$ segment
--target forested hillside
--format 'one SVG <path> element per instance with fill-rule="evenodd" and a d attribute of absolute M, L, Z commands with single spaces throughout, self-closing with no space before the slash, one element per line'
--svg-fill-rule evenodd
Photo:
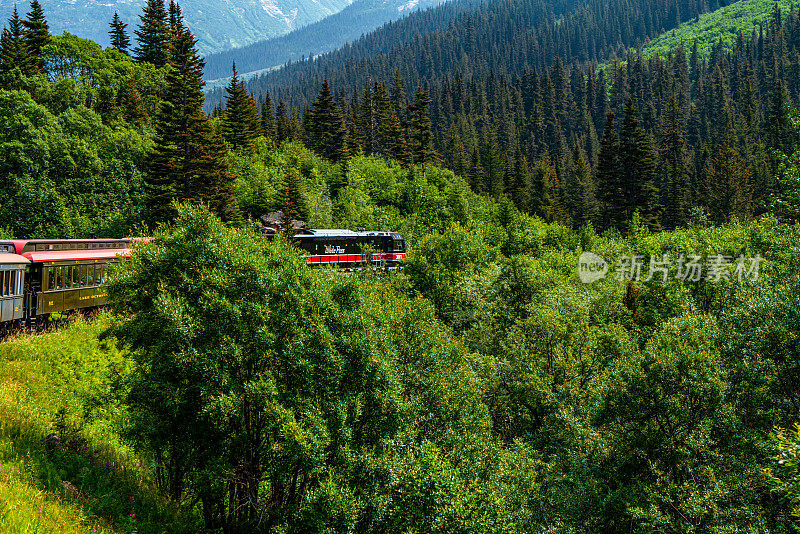
<path fill-rule="evenodd" d="M 108 49 L 72 35 L 53 36 L 37 3 L 9 16 L 0 40 L 0 226 L 3 237 L 151 236 L 120 261 L 106 286 L 110 308 L 97 318 L 53 317 L 47 332 L 13 331 L 0 345 L 0 531 L 21 532 L 522 533 L 792 532 L 800 509 L 800 373 L 797 326 L 800 315 L 800 74 L 800 12 L 775 9 L 760 29 L 704 56 L 691 44 L 651 56 L 630 49 L 698 15 L 706 4 L 689 1 L 494 2 L 451 16 L 447 5 L 399 20 L 342 51 L 268 77 L 271 90 L 254 96 L 235 71 L 213 113 L 204 112 L 203 58 L 178 6 L 152 0 L 132 34 L 117 20 Z M 399 231 L 408 246 L 408 257 L 397 271 L 313 269 L 290 239 L 265 235 L 256 218 L 277 209 L 314 227 Z M 417 36 L 415 20 L 432 28 Z"/>
<path fill-rule="evenodd" d="M 496 74 L 522 75 L 526 69 L 548 67 L 557 56 L 566 64 L 573 62 L 599 62 L 609 58 L 625 56 L 626 48 L 634 47 L 702 13 L 705 9 L 714 10 L 720 5 L 717 1 L 673 0 L 654 2 L 644 0 L 622 1 L 535 0 L 511 1 L 483 2 L 474 9 L 461 13 L 458 4 L 447 4 L 427 13 L 419 13 L 387 26 L 340 50 L 309 62 L 297 63 L 249 82 L 248 87 L 253 94 L 282 90 L 287 103 L 300 105 L 311 100 L 325 78 L 335 87 L 349 90 L 362 89 L 365 82 L 373 78 L 386 82 L 397 68 L 410 87 L 460 73 L 468 77 Z M 222 93 L 216 92 L 209 95 L 210 103 L 218 102 Z"/>
<path fill-rule="evenodd" d="M 337 109 L 338 118 L 326 118 L 325 129 L 338 128 L 342 133 L 326 151 L 388 156 L 404 161 L 435 160 L 467 178 L 473 190 L 499 197 L 507 194 L 521 211 L 577 227 L 590 221 L 600 228 L 621 228 L 637 209 L 651 227 L 675 228 L 694 218 L 714 221 L 745 220 L 768 211 L 771 195 L 776 192 L 774 150 L 787 150 L 793 141 L 785 118 L 788 108 L 800 102 L 799 12 L 781 12 L 777 5 L 759 31 L 742 36 L 728 49 L 722 43 L 706 58 L 694 44 L 678 47 L 665 56 L 631 52 L 624 62 L 611 61 L 599 69 L 592 66 L 592 50 L 617 50 L 601 38 L 593 48 L 570 30 L 592 28 L 591 5 L 569 14 L 556 26 L 528 24 L 542 32 L 528 47 L 496 46 L 478 30 L 492 24 L 453 23 L 448 31 L 455 45 L 445 45 L 447 33 L 426 33 L 427 46 L 404 45 L 405 59 L 383 63 L 390 55 L 359 58 L 358 45 L 307 65 L 296 65 L 247 84 L 253 88 L 274 79 L 274 92 L 261 95 L 281 126 L 278 139 L 305 137 L 314 145 L 314 130 L 319 128 L 317 109 Z M 332 76 L 319 86 L 334 96 L 308 97 L 314 106 L 302 116 L 289 102 L 305 102 L 314 81 L 327 74 Z M 414 131 L 428 119 L 431 125 L 431 145 L 423 149 Z M 642 21 L 670 13 L 668 5 L 642 15 Z M 597 18 L 597 30 L 609 26 L 621 17 Z M 515 23 L 523 17 L 497 16 L 498 25 Z M 503 60 L 503 49 L 511 56 L 539 51 L 540 55 Z M 577 51 L 568 64 L 561 57 L 568 48 Z M 533 29 L 502 42 L 521 42 Z M 336 57 L 352 63 L 335 66 Z M 470 39 L 471 26 L 480 38 Z M 635 31 L 626 40 L 636 42 Z M 364 41 L 382 36 L 380 31 Z M 541 43 L 552 49 L 544 53 Z"/>

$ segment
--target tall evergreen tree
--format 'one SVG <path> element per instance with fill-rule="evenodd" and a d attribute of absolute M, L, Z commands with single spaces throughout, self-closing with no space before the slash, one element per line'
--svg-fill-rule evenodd
<path fill-rule="evenodd" d="M 271 98 L 268 91 L 264 96 L 261 102 L 260 119 L 260 124 L 263 135 L 268 139 L 274 140 L 276 138 L 275 123 L 275 115 Z"/>
<path fill-rule="evenodd" d="M 226 108 L 223 117 L 223 130 L 225 138 L 233 148 L 248 150 L 252 148 L 254 140 L 260 135 L 260 127 L 258 119 L 258 113 L 255 101 L 245 87 L 236 70 L 235 62 L 233 64 L 233 75 L 226 91 L 227 95 Z"/>
<path fill-rule="evenodd" d="M 110 41 L 112 46 L 123 53 L 129 54 L 130 40 L 127 34 L 126 29 L 128 25 L 122 22 L 117 12 L 115 12 L 110 25 L 111 30 L 109 31 Z"/>
<path fill-rule="evenodd" d="M 170 0 L 169 10 L 168 14 L 169 22 L 169 30 L 170 34 L 174 39 L 174 36 L 178 34 L 179 30 L 183 27 L 183 18 L 181 9 L 178 3 L 174 0 Z"/>
<path fill-rule="evenodd" d="M 286 104 L 283 98 L 279 98 L 276 110 L 276 139 L 278 143 L 281 143 L 293 140 L 292 135 L 293 131 L 288 113 Z"/>
<path fill-rule="evenodd" d="M 655 182 L 656 174 L 656 157 L 649 137 L 640 124 L 637 110 L 631 99 L 627 99 L 625 106 L 625 112 L 620 133 L 620 162 L 622 167 L 621 182 L 621 187 L 623 195 L 623 211 L 626 220 L 630 220 L 634 212 L 638 210 L 642 221 L 653 229 L 658 229 L 660 208 L 658 202 Z"/>
<path fill-rule="evenodd" d="M 313 104 L 310 117 L 310 130 L 308 133 L 312 148 L 324 157 L 336 163 L 346 157 L 346 128 L 340 107 L 335 102 L 327 81 L 324 80 L 317 99 Z"/>
<path fill-rule="evenodd" d="M 289 223 L 293 220 L 307 221 L 309 213 L 308 208 L 304 200 L 301 183 L 301 177 L 298 171 L 293 168 L 289 168 L 284 176 L 284 182 L 282 190 L 280 209 L 284 212 L 285 226 L 289 229 Z"/>
<path fill-rule="evenodd" d="M 745 162 L 738 151 L 732 145 L 732 137 L 730 133 L 723 136 L 707 164 L 706 175 L 706 183 L 704 188 L 706 204 L 713 221 L 718 224 L 724 224 L 734 219 L 741 221 L 748 221 L 752 214 L 751 176 Z"/>
<path fill-rule="evenodd" d="M 679 95 L 673 92 L 666 111 L 660 141 L 660 169 L 662 200 L 664 207 L 664 226 L 669 229 L 673 229 L 685 223 L 688 216 L 689 166 L 681 107 Z"/>
<path fill-rule="evenodd" d="M 594 183 L 591 174 L 591 169 L 584 150 L 578 145 L 575 149 L 575 154 L 569 172 L 567 198 L 569 199 L 570 217 L 574 227 L 579 228 L 596 220 L 599 212 Z"/>
<path fill-rule="evenodd" d="M 622 211 L 622 188 L 621 184 L 622 172 L 619 139 L 615 125 L 615 114 L 610 111 L 606 114 L 606 122 L 603 135 L 601 140 L 596 171 L 597 195 L 600 202 L 599 222 L 602 229 L 611 228 L 621 228 L 625 221 L 624 215 Z"/>
<path fill-rule="evenodd" d="M 25 40 L 23 28 L 16 6 L 15 5 L 12 16 L 8 21 L 8 27 L 5 27 L 0 35 L 0 72 L 9 72 L 17 67 L 24 74 L 31 74 L 35 67 L 31 60 L 31 56 Z"/>
<path fill-rule="evenodd" d="M 25 43 L 32 57 L 31 60 L 38 70 L 42 70 L 44 66 L 41 56 L 41 49 L 50 41 L 50 36 L 49 27 L 42 8 L 38 0 L 32 0 L 30 6 L 30 12 L 27 13 L 26 18 L 22 23 L 24 30 L 24 37 Z"/>
<path fill-rule="evenodd" d="M 202 75 L 204 62 L 195 49 L 196 41 L 188 29 L 182 28 L 175 37 L 172 56 L 170 62 L 172 67 L 167 74 L 165 96 L 159 108 L 155 123 L 155 145 L 146 175 L 146 203 L 152 223 L 171 219 L 175 215 L 171 200 L 205 202 L 222 218 L 231 219 L 237 216 L 230 177 L 226 161 L 226 150 L 223 140 L 213 129 L 209 119 L 202 110 L 204 99 Z"/>
<path fill-rule="evenodd" d="M 162 67 L 169 61 L 170 32 L 167 14 L 163 0 L 148 0 L 140 17 L 140 24 L 135 33 L 138 46 L 133 50 L 137 61 L 151 63 L 157 67 Z"/>
<path fill-rule="evenodd" d="M 411 142 L 410 151 L 412 159 L 412 163 L 422 165 L 423 177 L 425 174 L 425 164 L 430 161 L 433 154 L 431 141 L 432 141 L 431 123 L 429 113 L 430 99 L 428 91 L 419 86 L 416 91 L 414 101 L 408 108 L 409 122 L 409 138 Z"/>
<path fill-rule="evenodd" d="M 151 121 L 142 97 L 137 80 L 132 76 L 127 82 L 121 86 L 117 94 L 115 105 L 118 110 L 121 114 L 122 119 L 129 123 L 144 126 L 149 126 Z"/>

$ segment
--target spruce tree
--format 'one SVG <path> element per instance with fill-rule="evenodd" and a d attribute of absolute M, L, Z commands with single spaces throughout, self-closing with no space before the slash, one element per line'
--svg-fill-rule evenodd
<path fill-rule="evenodd" d="M 732 145 L 732 137 L 729 132 L 718 142 L 713 154 L 707 164 L 704 189 L 707 207 L 713 221 L 718 224 L 725 224 L 734 219 L 741 221 L 748 221 L 752 214 L 751 174 L 739 152 Z"/>
<path fill-rule="evenodd" d="M 24 30 L 24 41 L 32 57 L 32 61 L 38 70 L 42 70 L 44 66 L 41 56 L 41 49 L 49 42 L 50 38 L 49 26 L 45 18 L 43 10 L 38 0 L 32 0 L 30 5 L 31 9 L 22 23 Z"/>
<path fill-rule="evenodd" d="M 287 107 L 283 98 L 279 98 L 276 110 L 276 139 L 279 144 L 284 142 L 293 140 L 292 137 L 292 128 L 290 123 L 290 119 L 288 115 Z"/>
<path fill-rule="evenodd" d="M 235 149 L 241 149 L 248 150 L 252 149 L 254 140 L 260 135 L 260 129 L 255 101 L 245 87 L 236 70 L 235 62 L 233 65 L 233 75 L 229 84 L 226 88 L 226 107 L 223 117 L 223 130 L 226 141 Z"/>
<path fill-rule="evenodd" d="M 15 5 L 12 16 L 8 21 L 8 27 L 4 28 L 0 37 L 0 72 L 9 72 L 17 67 L 24 74 L 31 74 L 35 68 L 30 53 L 26 44 L 22 24 L 16 7 Z"/>
<path fill-rule="evenodd" d="M 569 201 L 570 217 L 575 228 L 579 228 L 596 221 L 599 212 L 594 183 L 591 176 L 591 169 L 585 151 L 578 145 L 575 149 L 575 154 L 569 170 L 569 175 L 567 197 Z"/>
<path fill-rule="evenodd" d="M 260 123 L 262 132 L 265 137 L 271 140 L 275 140 L 276 136 L 276 131 L 275 116 L 270 95 L 268 91 L 264 96 L 261 105 Z"/>
<path fill-rule="evenodd" d="M 673 92 L 666 111 L 660 142 L 660 168 L 662 199 L 664 207 L 664 224 L 667 229 L 673 229 L 685 223 L 688 218 L 688 202 L 689 168 L 682 114 L 679 102 L 679 95 Z"/>
<path fill-rule="evenodd" d="M 531 178 L 527 163 L 524 158 L 521 152 L 517 151 L 515 154 L 510 189 L 510 195 L 513 202 L 519 210 L 526 213 L 530 213 Z"/>
<path fill-rule="evenodd" d="M 155 124 L 155 145 L 146 176 L 146 203 L 152 223 L 169 220 L 175 215 L 171 200 L 206 202 L 214 212 L 224 219 L 234 219 L 237 214 L 226 159 L 226 150 L 224 142 L 214 130 L 208 118 L 202 110 L 204 99 L 202 75 L 204 62 L 195 49 L 196 41 L 188 29 L 182 28 L 175 37 L 170 63 L 172 67 L 167 74 L 165 96 L 160 105 Z"/>
<path fill-rule="evenodd" d="M 126 54 L 129 54 L 130 40 L 127 34 L 126 29 L 128 25 L 122 22 L 117 12 L 115 12 L 110 25 L 111 29 L 109 33 L 111 45 L 118 50 Z"/>
<path fill-rule="evenodd" d="M 620 158 L 619 138 L 615 126 L 615 114 L 610 111 L 606 115 L 606 122 L 602 139 L 601 139 L 596 172 L 597 196 L 600 204 L 599 209 L 599 221 L 601 229 L 614 228 L 621 228 L 625 220 L 622 210 L 622 193 L 621 184 L 622 166 Z"/>
<path fill-rule="evenodd" d="M 289 168 L 285 174 L 280 207 L 284 214 L 285 225 L 288 229 L 291 220 L 296 220 L 307 221 L 309 213 L 302 193 L 301 178 L 299 172 L 293 168 Z"/>
<path fill-rule="evenodd" d="M 179 5 L 175 0 L 171 0 L 169 7 L 169 31 L 171 39 L 178 34 L 179 30 L 183 27 L 183 18 L 181 9 Z"/>
<path fill-rule="evenodd" d="M 338 162 L 346 157 L 346 130 L 341 110 L 334 100 L 326 79 L 322 84 L 317 100 L 314 102 L 310 117 L 310 125 L 311 131 L 308 132 L 312 148 L 324 157 L 334 162 Z"/>
<path fill-rule="evenodd" d="M 136 79 L 132 76 L 128 81 L 121 86 L 118 92 L 115 104 L 121 115 L 122 119 L 128 123 L 142 126 L 146 126 L 150 125 L 150 117 L 148 113 Z"/>
<path fill-rule="evenodd" d="M 620 133 L 620 162 L 622 167 L 621 186 L 623 197 L 623 210 L 626 221 L 633 217 L 634 212 L 638 210 L 642 221 L 652 229 L 660 228 L 659 216 L 660 208 L 657 197 L 657 189 L 655 184 L 656 172 L 656 157 L 649 137 L 640 124 L 637 110 L 631 99 L 627 99 L 625 106 L 625 112 Z"/>
<path fill-rule="evenodd" d="M 491 135 L 483 145 L 481 151 L 481 165 L 484 172 L 483 185 L 482 190 L 495 198 L 500 198 L 504 191 L 504 178 L 505 170 L 504 159 L 501 150 L 493 135 Z"/>
<path fill-rule="evenodd" d="M 425 165 L 431 158 L 433 153 L 431 143 L 432 139 L 431 124 L 429 113 L 430 98 L 427 91 L 420 86 L 416 90 L 414 102 L 408 107 L 409 121 L 409 138 L 411 142 L 410 152 L 413 164 L 422 164 L 423 177 L 425 174 Z"/>
<path fill-rule="evenodd" d="M 167 63 L 169 58 L 170 36 L 167 13 L 164 4 L 164 0 L 148 0 L 140 17 L 140 24 L 135 33 L 138 44 L 134 51 L 136 60 L 140 62 L 148 62 L 158 67 L 162 67 Z"/>

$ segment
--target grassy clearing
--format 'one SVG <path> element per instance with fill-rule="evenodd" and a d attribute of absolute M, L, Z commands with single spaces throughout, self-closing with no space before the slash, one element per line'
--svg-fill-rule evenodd
<path fill-rule="evenodd" d="M 154 487 L 149 469 L 122 441 L 117 430 L 126 415 L 113 395 L 113 380 L 127 370 L 128 363 L 112 339 L 98 339 L 111 320 L 106 315 L 90 321 L 77 319 L 55 332 L 38 335 L 19 335 L 0 344 L 0 532 L 40 533 L 47 532 L 192 532 L 196 524 L 191 517 L 182 516 L 160 497 Z M 51 433 L 57 433 L 59 440 L 46 440 Z"/>
<path fill-rule="evenodd" d="M 643 49 L 645 56 L 661 55 L 666 56 L 682 43 L 688 54 L 697 40 L 700 57 L 708 58 L 714 45 L 721 40 L 727 49 L 733 45 L 740 31 L 748 38 L 753 30 L 758 31 L 759 24 L 767 23 L 770 19 L 773 7 L 777 3 L 783 13 L 788 13 L 793 4 L 797 10 L 797 0 L 740 0 L 710 13 L 703 14 L 699 18 L 681 25 L 676 29 L 665 33 L 650 41 Z"/>

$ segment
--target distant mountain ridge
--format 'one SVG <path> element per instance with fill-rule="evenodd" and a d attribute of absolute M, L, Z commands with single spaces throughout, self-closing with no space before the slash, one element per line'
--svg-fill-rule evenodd
<path fill-rule="evenodd" d="M 448 0 L 355 0 L 342 10 L 319 21 L 281 36 L 240 48 L 210 55 L 206 57 L 205 79 L 210 80 L 229 77 L 232 65 L 235 60 L 239 72 L 247 73 L 265 70 L 312 55 L 318 55 L 337 49 L 388 22 L 399 19 L 416 11 L 439 5 Z M 469 4 L 468 0 L 449 0 L 451 3 Z"/>
<path fill-rule="evenodd" d="M 207 54 L 244 46 L 262 40 L 282 35 L 338 12 L 350 4 L 353 0 L 182 0 L 180 4 L 187 24 L 198 39 L 198 51 Z M 115 10 L 127 25 L 133 39 L 133 29 L 138 25 L 144 0 L 40 0 L 52 32 L 59 35 L 65 31 L 95 41 L 104 46 L 109 45 L 108 26 Z M 28 1 L 0 0 L 0 15 L 5 21 L 11 14 L 15 4 L 22 15 L 28 10 Z"/>

